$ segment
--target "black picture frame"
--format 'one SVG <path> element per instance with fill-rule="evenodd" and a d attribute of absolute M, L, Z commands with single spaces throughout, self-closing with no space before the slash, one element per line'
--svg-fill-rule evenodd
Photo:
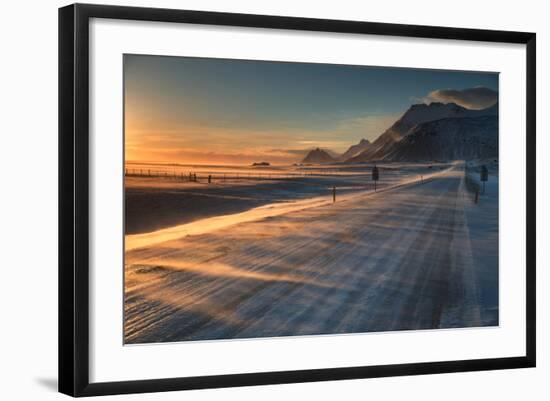
<path fill-rule="evenodd" d="M 536 363 L 536 290 L 535 286 L 536 274 L 535 248 L 536 240 L 535 168 L 536 104 L 536 34 L 532 33 L 349 21 L 195 11 L 79 4 L 59 8 L 59 391 L 72 396 L 87 396 L 257 385 L 380 377 L 534 367 Z M 171 22 L 212 25 L 377 35 L 526 44 L 526 146 L 527 156 L 526 173 L 527 193 L 526 234 L 526 355 L 518 357 L 388 365 L 222 375 L 95 383 L 89 382 L 89 231 L 89 131 L 89 80 L 88 76 L 89 46 L 89 22 L 91 18 Z"/>

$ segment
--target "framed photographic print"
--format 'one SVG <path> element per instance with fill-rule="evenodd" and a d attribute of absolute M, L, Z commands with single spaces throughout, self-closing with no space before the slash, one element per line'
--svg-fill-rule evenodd
<path fill-rule="evenodd" d="M 74 396 L 83 396 L 530 367 L 535 366 L 535 33 L 530 33 L 208 12 L 77 4 L 59 9 L 59 391 Z"/>

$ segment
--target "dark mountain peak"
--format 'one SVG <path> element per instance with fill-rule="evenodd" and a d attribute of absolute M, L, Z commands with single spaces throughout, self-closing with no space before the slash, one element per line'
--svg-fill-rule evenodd
<path fill-rule="evenodd" d="M 335 161 L 335 159 L 326 151 L 318 147 L 316 149 L 310 150 L 306 156 L 302 161 L 302 163 L 330 163 Z"/>
<path fill-rule="evenodd" d="M 410 106 L 410 109 L 417 109 L 433 107 L 440 107 L 445 105 L 444 103 L 438 102 L 431 102 L 429 103 L 420 103 L 414 104 Z"/>
<path fill-rule="evenodd" d="M 423 103 L 412 105 L 403 115 L 398 121 L 409 126 L 425 122 L 443 118 L 452 117 L 467 113 L 468 110 L 454 103 L 447 103 L 433 102 L 428 104 Z"/>
<path fill-rule="evenodd" d="M 368 140 L 363 138 L 359 142 L 359 143 L 351 146 L 337 159 L 344 161 L 345 161 L 359 154 L 367 149 L 371 144 L 372 143 Z"/>
<path fill-rule="evenodd" d="M 388 161 L 417 161 L 440 160 L 468 160 L 477 158 L 498 157 L 498 116 L 485 114 L 465 117 L 452 117 L 423 123 L 416 126 L 401 140 L 395 143 L 379 158 Z"/>
<path fill-rule="evenodd" d="M 475 110 L 467 109 L 454 103 L 446 103 L 434 102 L 429 104 L 424 103 L 411 105 L 399 119 L 370 145 L 360 153 L 350 157 L 345 161 L 352 162 L 358 162 L 384 159 L 389 152 L 392 151 L 393 146 L 404 138 L 417 126 L 428 122 L 451 118 L 461 119 L 462 118 L 486 116 L 498 116 L 498 103 L 486 109 L 480 110 Z"/>

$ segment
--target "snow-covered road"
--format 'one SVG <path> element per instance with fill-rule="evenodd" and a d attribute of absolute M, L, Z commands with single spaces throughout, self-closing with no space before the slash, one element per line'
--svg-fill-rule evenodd
<path fill-rule="evenodd" d="M 336 202 L 246 221 L 196 235 L 191 235 L 127 251 L 125 273 L 125 342 L 133 343 L 359 332 L 497 325 L 496 314 L 487 314 L 484 309 L 495 304 L 481 299 L 487 276 L 493 274 L 498 283 L 498 252 L 491 252 L 491 270 L 487 273 L 487 258 L 481 261 L 474 260 L 467 216 L 467 208 L 475 208 L 465 189 L 463 166 L 459 165 L 422 183 L 412 183 L 381 193 L 356 196 Z M 484 242 L 484 246 L 494 246 L 498 251 L 498 230 L 495 238 Z M 484 270 L 484 281 L 478 278 L 481 263 Z M 484 229 L 484 221 L 476 221 L 476 229 Z M 498 215 L 498 203 L 488 206 Z M 493 225 L 498 218 L 486 222 Z"/>

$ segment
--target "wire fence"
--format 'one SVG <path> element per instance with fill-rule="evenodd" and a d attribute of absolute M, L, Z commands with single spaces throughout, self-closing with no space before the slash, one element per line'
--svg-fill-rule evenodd
<path fill-rule="evenodd" d="M 246 185 L 246 181 L 271 183 L 275 181 L 284 182 L 294 185 L 298 184 L 302 187 L 312 188 L 307 193 L 321 194 L 326 193 L 332 197 L 333 203 L 342 194 L 364 190 L 379 191 L 396 184 L 403 179 L 395 170 L 388 172 L 387 176 L 379 181 L 373 181 L 371 171 L 358 171 L 353 173 L 336 171 L 322 171 L 264 172 L 249 171 L 237 172 L 217 172 L 200 170 L 196 172 L 191 170 L 183 171 L 156 170 L 143 168 L 125 168 L 125 176 L 145 179 L 164 180 L 183 183 L 193 183 L 205 185 L 232 185 L 242 183 Z M 427 179 L 420 174 L 410 174 L 411 178 L 416 177 L 420 183 L 428 182 L 432 179 Z M 283 184 L 272 189 L 275 191 L 297 189 Z"/>
<path fill-rule="evenodd" d="M 220 182 L 240 180 L 283 180 L 296 179 L 308 177 L 316 177 L 320 178 L 327 177 L 336 177 L 341 178 L 343 174 L 337 171 L 318 171 L 286 172 L 217 172 L 201 171 L 197 172 L 193 171 L 181 171 L 155 170 L 139 168 L 125 168 L 125 177 L 156 178 L 161 178 L 187 182 Z M 359 176 L 365 174 L 356 174 Z"/>

